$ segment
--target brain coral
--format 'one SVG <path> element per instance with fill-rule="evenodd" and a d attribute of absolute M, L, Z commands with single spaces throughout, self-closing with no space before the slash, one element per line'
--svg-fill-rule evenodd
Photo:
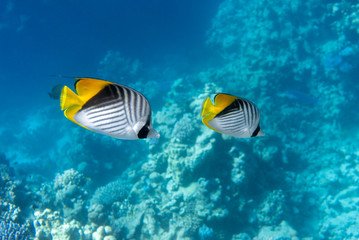
<path fill-rule="evenodd" d="M 101 204 L 106 206 L 110 205 L 114 202 L 119 201 L 121 201 L 127 198 L 128 194 L 129 194 L 130 188 L 127 184 L 124 183 L 119 180 L 116 181 L 112 182 L 111 182 L 104 186 L 97 189 L 94 194 L 91 200 L 91 205 L 96 204 Z"/>

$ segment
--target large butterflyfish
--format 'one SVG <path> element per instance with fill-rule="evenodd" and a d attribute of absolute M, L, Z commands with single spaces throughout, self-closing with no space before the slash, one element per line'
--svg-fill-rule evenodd
<path fill-rule="evenodd" d="M 116 138 L 121 139 L 159 138 L 160 135 L 154 130 L 151 121 L 151 110 L 149 102 L 142 94 L 135 90 L 126 86 L 99 79 L 87 78 L 76 78 L 77 80 L 74 85 L 76 93 L 66 86 L 64 86 L 61 92 L 60 101 L 61 110 L 64 110 L 64 114 L 68 119 L 85 128 L 95 132 Z"/>

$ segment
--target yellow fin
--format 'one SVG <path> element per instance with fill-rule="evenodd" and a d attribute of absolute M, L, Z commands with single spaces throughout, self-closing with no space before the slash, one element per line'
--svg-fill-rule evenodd
<path fill-rule="evenodd" d="M 237 99 L 238 99 L 237 97 L 227 94 L 220 93 L 216 95 L 214 101 L 215 99 L 215 107 L 219 109 L 221 111 L 231 104 L 232 103 Z"/>
<path fill-rule="evenodd" d="M 219 113 L 228 106 L 236 100 L 234 99 L 238 99 L 237 97 L 230 95 L 221 93 L 216 95 L 214 99 L 215 103 L 214 106 L 209 97 L 204 101 L 202 108 L 201 116 L 202 118 L 202 122 L 209 128 L 215 131 L 220 133 L 220 132 L 209 125 L 208 122 L 215 118 L 217 115 Z"/>
<path fill-rule="evenodd" d="M 213 119 L 216 115 L 212 113 L 210 113 L 206 115 L 202 118 L 202 122 L 209 128 L 217 132 L 220 132 L 210 126 L 208 123 L 209 121 Z"/>
<path fill-rule="evenodd" d="M 75 105 L 80 106 L 84 105 L 83 104 L 83 102 L 78 95 L 75 94 L 71 89 L 66 86 L 64 86 L 61 92 L 60 101 L 61 110 L 63 110 Z"/>
<path fill-rule="evenodd" d="M 64 113 L 65 117 L 77 124 L 87 129 L 88 129 L 88 128 L 80 124 L 76 121 L 74 119 L 75 114 L 80 110 L 82 106 L 78 105 L 75 105 L 71 106 L 64 111 Z"/>
<path fill-rule="evenodd" d="M 79 80 L 75 83 L 75 88 L 77 93 L 84 103 L 85 102 L 86 102 L 98 93 L 105 87 L 109 84 L 113 84 L 113 83 L 103 80 L 91 78 L 75 78 Z"/>
<path fill-rule="evenodd" d="M 202 111 L 201 113 L 202 121 L 206 126 L 215 131 L 218 131 L 212 127 L 207 123 L 215 117 L 217 113 L 216 114 L 216 109 L 212 102 L 211 101 L 209 97 L 207 97 L 207 98 L 204 102 L 202 106 Z"/>
<path fill-rule="evenodd" d="M 201 117 L 202 117 L 209 114 L 209 113 L 213 113 L 214 109 L 214 106 L 209 97 L 207 97 L 202 106 L 202 108 Z"/>

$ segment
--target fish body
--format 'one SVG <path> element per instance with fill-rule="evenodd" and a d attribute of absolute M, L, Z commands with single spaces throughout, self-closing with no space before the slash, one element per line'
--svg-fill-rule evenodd
<path fill-rule="evenodd" d="M 261 131 L 260 124 L 260 113 L 258 108 L 250 101 L 246 99 L 237 97 L 227 94 L 220 93 L 215 96 L 214 105 L 211 101 L 209 97 L 205 100 L 203 104 L 201 113 L 202 121 L 205 125 L 211 129 L 220 133 L 240 138 L 246 138 L 258 136 L 262 136 L 265 134 Z"/>
<path fill-rule="evenodd" d="M 153 129 L 151 121 L 151 110 L 149 102 L 142 94 L 135 90 L 126 86 L 98 79 L 88 78 L 76 78 L 75 87 L 77 94 L 65 85 L 61 93 L 60 102 L 61 110 L 64 110 L 65 117 L 83 127 L 92 131 L 116 138 L 123 139 L 159 138 L 159 134 Z"/>

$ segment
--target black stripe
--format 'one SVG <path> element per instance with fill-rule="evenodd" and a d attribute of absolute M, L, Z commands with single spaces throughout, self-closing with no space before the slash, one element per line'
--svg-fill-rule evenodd
<path fill-rule="evenodd" d="M 237 110 L 240 110 L 240 106 L 237 98 L 235 101 L 234 101 L 220 112 L 220 113 L 217 114 L 216 117 L 218 116 L 222 116 Z"/>
<path fill-rule="evenodd" d="M 233 116 L 225 118 L 219 117 L 221 118 L 216 118 L 220 121 L 227 122 L 236 122 L 240 121 L 245 119 L 244 118 L 243 114 L 238 114 L 235 116 Z"/>
<path fill-rule="evenodd" d="M 226 127 L 226 126 L 230 127 L 234 126 L 243 125 L 246 123 L 244 121 L 240 121 L 240 122 L 227 123 L 219 122 L 219 123 L 222 127 Z"/>
<path fill-rule="evenodd" d="M 114 113 L 118 113 L 118 115 L 120 115 L 124 114 L 125 110 L 124 112 L 124 107 L 118 107 L 120 108 L 116 108 L 112 109 L 112 108 L 104 110 L 96 111 L 95 113 L 91 112 L 86 111 L 88 112 L 86 113 L 87 117 L 91 119 L 92 118 L 96 118 L 100 116 L 114 114 Z"/>
<path fill-rule="evenodd" d="M 117 117 L 109 117 L 100 119 L 93 121 L 90 122 L 96 125 L 96 123 L 100 123 L 100 122 L 109 120 L 113 119 L 113 121 L 111 122 L 117 121 L 115 122 L 119 122 L 126 119 L 124 118 L 119 118 L 119 116 L 115 116 Z M 110 123 L 105 123 L 108 124 Z"/>
<path fill-rule="evenodd" d="M 234 113 L 230 115 L 225 116 L 221 116 L 217 119 L 220 121 L 226 123 L 233 123 L 231 122 L 237 123 L 239 121 L 243 121 L 245 120 L 245 116 L 244 116 L 243 112 L 238 112 L 237 110 L 237 113 Z"/>
<path fill-rule="evenodd" d="M 139 96 L 138 103 L 138 109 L 136 109 L 137 116 L 137 120 L 138 119 L 142 116 L 144 115 L 144 111 L 145 107 L 143 100 L 144 100 L 142 96 Z"/>
<path fill-rule="evenodd" d="M 138 100 L 137 99 L 137 93 L 136 95 L 133 91 L 129 91 L 130 97 L 130 101 L 131 101 L 129 105 L 131 118 L 132 122 L 136 122 L 137 118 L 136 117 L 136 104 Z"/>
<path fill-rule="evenodd" d="M 233 111 L 223 114 L 222 114 L 218 117 L 224 118 L 228 118 L 238 115 L 239 113 L 238 109 L 234 110 L 231 110 Z"/>
<path fill-rule="evenodd" d="M 100 122 L 104 120 L 114 119 L 118 119 L 117 121 L 125 119 L 125 117 L 119 118 L 122 116 L 120 115 L 112 116 L 108 116 L 108 114 L 102 114 L 104 115 L 100 115 L 96 117 L 89 118 L 89 120 L 91 123 L 95 123 Z M 102 117 L 104 118 L 101 118 Z"/>
<path fill-rule="evenodd" d="M 108 115 L 116 113 L 118 113 L 118 115 L 121 115 L 122 111 L 124 115 L 124 108 L 122 107 L 120 108 L 113 109 L 109 109 L 98 111 L 95 112 L 97 113 L 93 113 L 87 112 L 87 117 L 91 119 L 94 118 L 96 118 L 100 116 Z"/>
<path fill-rule="evenodd" d="M 219 123 L 222 125 L 230 125 L 237 124 L 237 121 L 233 120 L 229 121 L 230 120 L 224 121 L 221 119 L 219 119 Z"/>
<path fill-rule="evenodd" d="M 131 93 L 129 89 L 125 88 L 120 89 L 122 90 L 123 94 L 125 110 L 126 116 L 128 120 L 128 122 L 133 123 L 132 120 L 131 111 L 130 113 L 131 109 L 131 98 L 130 93 Z"/>
<path fill-rule="evenodd" d="M 123 105 L 122 101 L 116 104 L 114 103 L 110 105 L 107 104 L 103 104 L 103 108 L 102 106 L 96 106 L 96 110 L 95 108 L 93 108 L 86 110 L 86 113 L 88 117 L 90 117 L 98 113 L 102 113 L 102 112 L 111 110 L 120 111 L 123 109 Z"/>
<path fill-rule="evenodd" d="M 243 132 L 243 125 L 242 127 L 236 126 L 235 127 L 229 128 L 223 128 L 223 130 L 234 132 Z"/>
<path fill-rule="evenodd" d="M 248 104 L 248 126 L 252 126 L 253 124 L 253 120 L 254 116 L 253 111 L 253 106 L 249 101 Z"/>
<path fill-rule="evenodd" d="M 148 134 L 150 131 L 150 122 L 151 118 L 149 117 L 147 120 L 146 124 L 142 127 L 138 134 L 137 133 L 138 138 L 143 139 L 141 138 L 146 138 Z"/>
<path fill-rule="evenodd" d="M 245 116 L 246 121 L 248 126 L 251 127 L 254 123 L 255 125 L 256 119 L 258 119 L 258 111 L 257 107 L 253 103 L 246 99 L 238 99 L 238 100 L 243 107 L 243 112 Z"/>
<path fill-rule="evenodd" d="M 223 121 L 220 119 L 218 119 L 218 122 L 222 125 L 234 125 L 239 124 L 237 123 L 244 121 L 241 119 L 236 119 L 229 121 Z"/>
<path fill-rule="evenodd" d="M 260 130 L 260 125 L 258 124 L 257 128 L 255 130 L 252 134 L 251 137 L 253 137 L 257 136 L 259 132 L 261 129 Z"/>
<path fill-rule="evenodd" d="M 249 105 L 247 101 L 243 101 L 244 108 L 243 109 L 243 113 L 245 117 L 247 127 L 248 125 L 249 127 Z"/>
<path fill-rule="evenodd" d="M 94 124 L 95 128 L 96 127 L 108 126 L 110 128 L 115 126 L 126 125 L 127 125 L 126 121 L 124 124 L 122 123 L 123 124 L 115 122 L 108 123 L 110 122 L 105 122 L 107 123 Z M 110 125 L 112 126 L 109 126 Z"/>
<path fill-rule="evenodd" d="M 129 95 L 133 90 L 124 86 L 117 86 L 117 90 L 119 95 L 123 101 L 123 105 L 124 107 L 123 112 L 124 110 L 124 115 L 126 116 L 127 122 L 128 122 L 132 123 L 131 118 L 131 112 L 128 112 L 128 110 L 131 111 L 130 101 L 130 97 Z"/>
<path fill-rule="evenodd" d="M 103 128 L 99 128 L 104 131 L 111 129 L 116 129 L 109 132 L 112 132 L 125 129 L 127 127 L 124 125 L 116 125 L 109 127 Z"/>
<path fill-rule="evenodd" d="M 141 114 L 141 99 L 139 95 L 138 97 L 136 93 L 136 99 L 134 111 L 135 111 L 135 118 L 138 119 L 140 118 Z"/>
<path fill-rule="evenodd" d="M 127 126 L 128 124 L 126 120 L 125 121 L 121 121 L 111 122 L 104 123 L 95 125 L 95 127 L 100 127 L 98 128 L 105 127 L 104 129 L 105 129 L 121 126 Z"/>
<path fill-rule="evenodd" d="M 244 128 L 246 126 L 245 122 L 240 122 L 242 123 L 236 123 L 236 124 L 221 126 L 224 128 L 239 128 L 237 127 Z"/>
<path fill-rule="evenodd" d="M 122 131 L 126 128 L 116 128 L 118 129 L 114 129 L 106 132 L 110 133 L 114 133 L 114 132 L 122 134 L 124 131 Z"/>
<path fill-rule="evenodd" d="M 109 101 L 118 100 L 120 96 L 116 90 L 116 86 L 112 84 L 108 84 L 94 96 L 87 101 L 83 106 L 82 109 L 84 109 L 92 107 L 99 105 L 103 105 L 105 103 L 107 104 Z"/>
<path fill-rule="evenodd" d="M 147 107 L 146 103 L 146 100 L 143 96 L 141 99 L 141 113 L 140 111 L 141 116 L 144 116 L 146 113 Z"/>
<path fill-rule="evenodd" d="M 142 115 L 143 108 L 144 108 L 143 104 L 142 100 L 143 102 L 143 97 L 140 95 L 136 93 L 135 92 L 136 98 L 136 102 L 134 103 L 135 107 L 134 109 L 135 113 L 134 112 L 136 120 L 140 119 Z"/>
<path fill-rule="evenodd" d="M 222 123 L 236 123 L 236 122 L 244 120 L 244 118 L 242 117 L 238 117 L 236 118 L 225 118 L 227 119 L 218 118 L 218 120 Z"/>
<path fill-rule="evenodd" d="M 119 97 L 119 100 L 124 101 L 125 101 L 124 96 L 124 87 L 122 87 L 118 85 L 114 86 L 116 87 L 116 92 Z"/>

